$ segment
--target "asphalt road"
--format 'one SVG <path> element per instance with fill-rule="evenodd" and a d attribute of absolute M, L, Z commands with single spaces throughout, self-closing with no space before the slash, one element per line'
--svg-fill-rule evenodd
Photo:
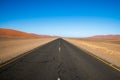
<path fill-rule="evenodd" d="M 51 42 L 35 50 L 21 58 L 5 66 L 0 69 L 0 80 L 120 80 L 120 72 L 107 65 L 93 57 L 92 57 L 83 51 L 77 48 L 71 44 L 67 42 L 62 39 L 58 39 L 56 40 Z"/>

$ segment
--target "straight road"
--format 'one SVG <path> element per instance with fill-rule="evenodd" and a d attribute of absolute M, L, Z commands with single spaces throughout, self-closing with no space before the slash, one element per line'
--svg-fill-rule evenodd
<path fill-rule="evenodd" d="M 57 39 L 35 50 L 34 50 L 30 53 L 12 63 L 5 66 L 0 69 L 0 80 L 120 80 L 120 72 L 107 65 L 93 57 L 92 57 L 82 50 L 81 50 L 77 48 L 71 44 L 62 39 Z"/>

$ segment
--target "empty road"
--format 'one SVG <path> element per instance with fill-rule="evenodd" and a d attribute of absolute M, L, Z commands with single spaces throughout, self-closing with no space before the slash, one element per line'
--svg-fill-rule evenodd
<path fill-rule="evenodd" d="M 0 68 L 0 80 L 120 80 L 120 72 L 107 65 L 93 57 L 89 55 L 85 52 L 84 51 L 77 48 L 71 44 L 66 41 L 65 41 L 62 39 L 57 39 L 39 48 L 34 50 L 28 54 L 7 65 Z"/>

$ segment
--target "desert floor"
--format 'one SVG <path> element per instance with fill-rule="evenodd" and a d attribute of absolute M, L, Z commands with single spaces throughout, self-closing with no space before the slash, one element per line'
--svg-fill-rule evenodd
<path fill-rule="evenodd" d="M 111 65 L 115 65 L 119 67 L 120 67 L 120 39 L 115 40 L 117 39 L 88 39 L 90 38 L 86 39 L 79 39 L 75 38 L 77 39 L 73 38 L 64 38 L 64 39 L 78 47 L 84 49 L 93 54 L 111 63 Z"/>
<path fill-rule="evenodd" d="M 9 38 L 5 37 L 0 37 L 0 63 L 2 63 L 15 57 L 26 52 L 31 50 L 35 48 L 43 45 L 55 39 L 56 38 L 13 38 L 7 37 Z"/>

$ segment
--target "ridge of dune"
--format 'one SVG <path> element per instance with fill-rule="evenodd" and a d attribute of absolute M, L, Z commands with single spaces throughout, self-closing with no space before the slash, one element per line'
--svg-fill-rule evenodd
<path fill-rule="evenodd" d="M 20 31 L 9 29 L 0 28 L 0 64 L 1 64 L 7 61 L 20 55 L 25 54 L 25 53 L 38 47 L 46 44 L 49 42 L 53 41 L 54 40 L 58 38 L 49 37 L 46 35 L 47 36 L 41 35 L 30 33 L 28 33 Z"/>
<path fill-rule="evenodd" d="M 7 37 L 22 37 L 33 38 L 46 37 L 50 37 L 52 36 L 45 35 L 41 35 L 30 33 L 20 31 L 16 30 L 8 29 L 0 28 L 0 36 Z"/>
<path fill-rule="evenodd" d="M 88 38 L 97 38 L 100 39 L 98 38 L 107 39 L 120 39 L 120 35 L 119 34 L 117 35 L 98 35 L 91 37 Z"/>

